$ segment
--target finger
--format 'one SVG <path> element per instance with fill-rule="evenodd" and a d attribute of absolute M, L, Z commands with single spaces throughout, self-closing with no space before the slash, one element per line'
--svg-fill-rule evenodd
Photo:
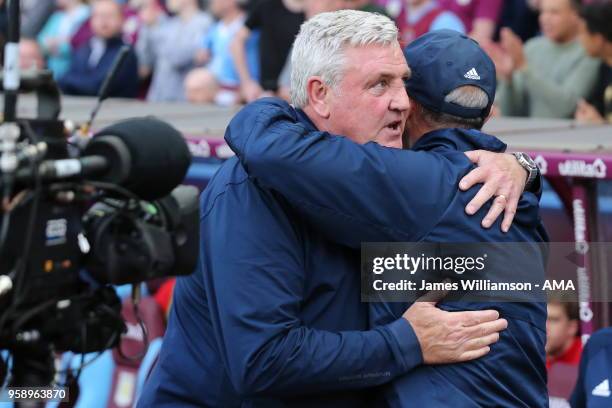
<path fill-rule="evenodd" d="M 506 196 L 506 192 L 499 192 L 499 194 L 503 194 L 507 197 L 507 201 L 504 212 L 504 216 L 501 227 L 503 232 L 508 232 L 511 226 L 518 207 L 519 202 L 523 193 L 526 182 L 525 184 L 521 183 L 513 183 L 512 188 L 508 192 Z"/>
<path fill-rule="evenodd" d="M 512 29 L 508 28 L 507 29 L 507 36 L 513 41 L 515 42 L 520 39 L 519 38 L 514 32 Z"/>
<path fill-rule="evenodd" d="M 499 320 L 499 312 L 491 309 L 492 310 L 473 311 L 453 312 L 453 319 L 458 322 L 461 327 L 469 327 L 478 325 L 484 323 Z"/>
<path fill-rule="evenodd" d="M 484 181 L 487 172 L 480 167 L 476 167 L 476 168 L 472 170 L 465 176 L 461 180 L 459 185 L 460 189 L 464 191 L 469 189 L 474 185 L 480 183 Z"/>
<path fill-rule="evenodd" d="M 466 327 L 461 330 L 462 337 L 469 341 L 476 339 L 481 338 L 487 337 L 493 334 L 497 334 L 501 331 L 507 329 L 507 321 L 504 319 L 498 319 L 496 320 L 482 323 L 474 326 Z M 488 344 L 484 344 L 479 347 L 481 347 Z"/>
<path fill-rule="evenodd" d="M 516 206 L 513 207 L 515 208 L 510 208 L 510 206 L 507 206 L 504 212 L 504 217 L 502 223 L 502 227 L 501 227 L 503 232 L 506 233 L 508 232 L 512 224 L 514 217 L 516 213 Z"/>
<path fill-rule="evenodd" d="M 484 347 L 477 350 L 472 350 L 464 352 L 460 355 L 457 361 L 458 362 L 464 362 L 469 361 L 480 358 L 484 356 L 490 352 L 490 347 L 486 346 L 488 347 Z"/>
<path fill-rule="evenodd" d="M 475 213 L 488 201 L 492 198 L 499 187 L 499 182 L 495 181 L 488 180 L 482 187 L 478 192 L 474 198 L 470 201 L 466 207 L 466 212 L 471 215 Z"/>
<path fill-rule="evenodd" d="M 499 333 L 496 332 L 483 337 L 475 338 L 467 341 L 459 348 L 465 351 L 476 350 L 489 346 L 497 342 L 500 338 Z"/>
<path fill-rule="evenodd" d="M 504 210 L 507 204 L 507 198 L 503 195 L 498 195 L 495 199 L 490 209 L 483 220 L 482 219 L 481 225 L 485 228 L 490 228 Z"/>
<path fill-rule="evenodd" d="M 502 223 L 502 230 L 505 234 L 508 232 L 512 224 L 515 215 L 517 210 L 518 203 L 518 199 L 513 199 L 505 206 L 504 217 Z"/>

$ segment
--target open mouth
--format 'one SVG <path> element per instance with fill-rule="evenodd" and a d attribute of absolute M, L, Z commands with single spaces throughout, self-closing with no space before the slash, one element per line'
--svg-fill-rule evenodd
<path fill-rule="evenodd" d="M 394 121 L 387 125 L 386 127 L 394 131 L 396 131 L 400 130 L 401 125 L 401 121 Z"/>

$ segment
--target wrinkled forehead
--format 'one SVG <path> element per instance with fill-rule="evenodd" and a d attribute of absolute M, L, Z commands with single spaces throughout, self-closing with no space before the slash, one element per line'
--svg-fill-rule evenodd
<path fill-rule="evenodd" d="M 383 75 L 404 78 L 409 77 L 411 72 L 407 61 L 398 42 L 394 42 L 389 44 L 371 44 L 363 46 L 355 46 L 347 45 L 343 47 L 344 67 L 346 72 L 355 71 L 367 76 L 372 76 Z"/>

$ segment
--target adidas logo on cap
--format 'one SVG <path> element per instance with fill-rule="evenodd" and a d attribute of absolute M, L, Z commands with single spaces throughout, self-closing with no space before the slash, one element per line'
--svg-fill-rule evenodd
<path fill-rule="evenodd" d="M 470 79 L 476 80 L 480 80 L 481 78 L 475 68 L 471 68 L 464 76 L 465 78 Z"/>

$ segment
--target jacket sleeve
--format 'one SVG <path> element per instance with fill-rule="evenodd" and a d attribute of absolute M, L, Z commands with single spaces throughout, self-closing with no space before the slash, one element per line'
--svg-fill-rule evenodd
<path fill-rule="evenodd" d="M 576 381 L 575 387 L 570 397 L 570 406 L 573 408 L 587 408 L 587 399 L 585 379 L 586 375 L 586 371 L 589 364 L 590 350 L 589 344 L 590 346 L 590 339 L 585 346 L 582 352 L 579 366 L 578 377 Z"/>
<path fill-rule="evenodd" d="M 275 99 L 263 99 L 248 106 L 231 121 L 225 136 L 227 142 L 240 159 L 250 176 L 262 186 L 279 192 L 333 241 L 356 248 L 363 242 L 398 241 L 417 241 L 437 223 L 458 187 L 457 175 L 450 171 L 449 161 L 458 160 L 465 162 L 465 156 L 459 152 L 454 156 L 443 156 L 426 152 L 418 152 L 383 147 L 375 143 L 357 144 L 346 138 L 312 130 L 297 122 L 296 112 L 288 105 Z"/>
<path fill-rule="evenodd" d="M 303 244 L 283 208 L 271 193 L 263 191 L 249 181 L 238 184 L 234 183 L 218 196 L 210 198 L 211 210 L 202 209 L 200 269 L 203 273 L 205 292 L 217 343 L 222 359 L 235 389 L 243 396 L 272 394 L 277 395 L 291 395 L 368 387 L 388 382 L 418 365 L 422 362 L 419 344 L 410 324 L 403 318 L 369 331 L 348 331 L 334 332 L 308 327 L 301 321 L 300 312 L 304 299 L 306 270 L 303 259 Z"/>

